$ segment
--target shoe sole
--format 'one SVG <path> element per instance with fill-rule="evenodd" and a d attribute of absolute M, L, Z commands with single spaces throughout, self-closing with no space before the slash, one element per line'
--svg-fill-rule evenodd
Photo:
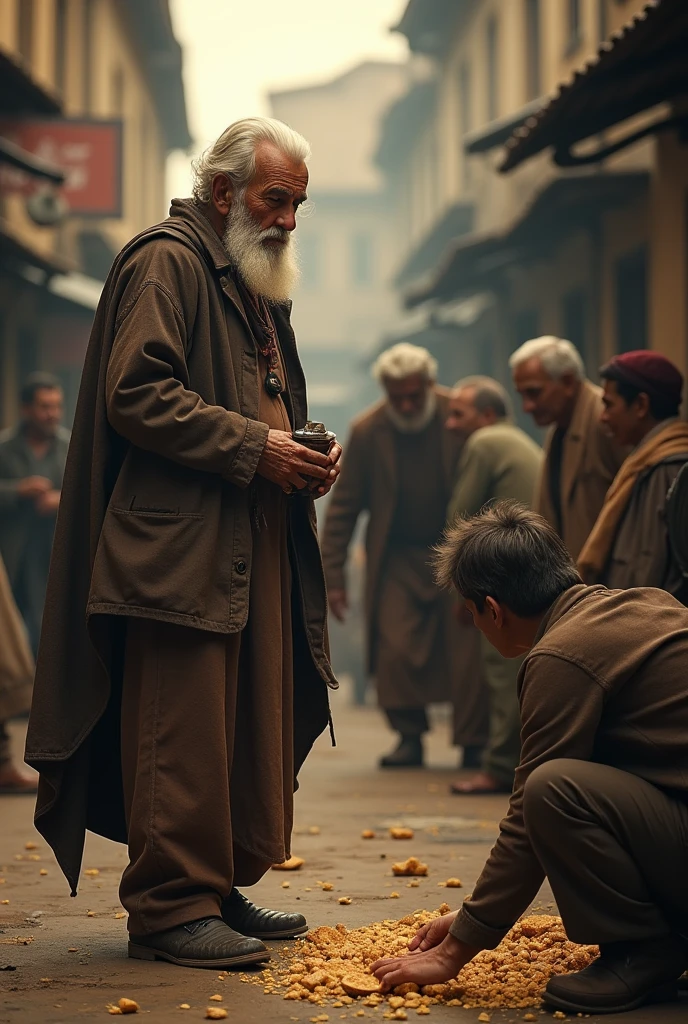
<path fill-rule="evenodd" d="M 241 933 L 247 936 L 266 941 L 281 939 L 291 939 L 305 934 L 310 930 L 307 924 L 297 929 L 289 929 L 281 931 L 265 932 L 252 932 L 246 931 Z"/>
<path fill-rule="evenodd" d="M 678 984 L 674 982 L 652 990 L 625 1004 L 613 1006 L 590 1006 L 573 1002 L 545 991 L 543 995 L 543 1001 L 550 1006 L 573 1013 L 596 1014 L 608 1014 L 632 1011 L 644 1005 L 673 1002 L 678 1000 Z"/>
<path fill-rule="evenodd" d="M 148 961 L 163 960 L 182 967 L 217 969 L 255 964 L 270 961 L 271 957 L 269 952 L 260 952 L 233 957 L 229 957 L 204 960 L 190 959 L 176 957 L 164 951 L 143 946 L 128 942 L 128 957 Z"/>

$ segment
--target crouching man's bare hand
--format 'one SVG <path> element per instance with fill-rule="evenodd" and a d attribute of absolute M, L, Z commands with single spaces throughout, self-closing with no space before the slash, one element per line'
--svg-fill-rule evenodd
<path fill-rule="evenodd" d="M 420 986 L 445 982 L 456 977 L 461 970 L 476 954 L 479 950 L 467 946 L 448 933 L 440 943 L 424 951 L 417 949 L 404 956 L 380 959 L 372 965 L 371 970 L 380 983 L 382 992 L 388 992 L 396 986 L 409 982 L 414 982 Z"/>
<path fill-rule="evenodd" d="M 269 429 L 267 441 L 257 466 L 258 474 L 281 487 L 287 494 L 296 489 L 301 490 L 308 486 L 326 487 L 335 468 L 332 464 L 330 456 L 307 448 L 293 440 L 291 434 L 285 431 Z"/>

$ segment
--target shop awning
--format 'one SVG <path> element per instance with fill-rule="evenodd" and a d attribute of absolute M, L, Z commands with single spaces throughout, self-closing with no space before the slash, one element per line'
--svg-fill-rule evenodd
<path fill-rule="evenodd" d="M 515 130 L 523 125 L 530 118 L 541 110 L 545 101 L 542 97 L 531 101 L 513 113 L 502 118 L 492 121 L 478 129 L 471 131 L 464 136 L 463 145 L 465 152 L 472 155 L 487 152 L 507 142 Z"/>
<path fill-rule="evenodd" d="M 50 253 L 45 253 L 30 245 L 15 232 L 4 220 L 0 219 L 0 265 L 4 268 L 15 272 L 36 284 L 44 283 L 50 276 L 59 273 L 67 273 L 71 268 L 67 262 Z"/>
<path fill-rule="evenodd" d="M 62 107 L 57 96 L 44 86 L 38 84 L 17 61 L 5 51 L 0 48 L 0 115 L 59 115 Z"/>
<path fill-rule="evenodd" d="M 627 119 L 688 92 L 688 0 L 656 0 L 644 7 L 627 26 L 602 45 L 596 56 L 540 110 L 515 131 L 506 144 L 506 156 L 499 169 L 505 173 L 550 146 L 555 147 L 554 162 L 571 164 L 570 150 L 573 145 Z"/>
<path fill-rule="evenodd" d="M 598 172 L 578 174 L 555 179 L 537 195 L 521 216 L 505 232 L 477 234 L 456 241 L 447 251 L 438 271 L 423 284 L 407 291 L 403 300 L 408 309 L 430 300 L 445 302 L 488 289 L 506 268 L 521 261 L 543 258 L 567 235 L 595 220 L 602 211 L 626 204 L 644 193 L 648 185 L 648 175 L 643 172 L 616 174 Z"/>
<path fill-rule="evenodd" d="M 56 185 L 60 185 L 64 183 L 66 175 L 59 167 L 27 151 L 8 139 L 0 136 L 0 164 L 6 164 L 19 169 L 34 177 L 46 180 Z"/>
<path fill-rule="evenodd" d="M 472 203 L 458 202 L 442 213 L 442 215 L 411 253 L 395 276 L 394 283 L 397 288 L 405 286 L 434 268 L 450 243 L 458 237 L 467 235 L 472 229 L 474 221 L 474 207 Z"/>

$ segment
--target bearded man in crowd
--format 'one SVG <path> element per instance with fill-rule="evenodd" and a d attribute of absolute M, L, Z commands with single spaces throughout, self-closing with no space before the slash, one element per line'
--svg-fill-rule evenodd
<path fill-rule="evenodd" d="M 423 759 L 422 735 L 428 730 L 426 704 L 451 699 L 455 707 L 454 742 L 463 748 L 464 767 L 477 767 L 487 735 L 487 700 L 481 678 L 478 636 L 471 626 L 456 621 L 457 605 L 436 586 L 430 565 L 431 551 L 442 535 L 461 441 L 444 429 L 450 392 L 436 384 L 437 363 L 426 349 L 403 342 L 382 353 L 372 370 L 386 396 L 353 422 L 340 480 L 329 506 L 322 540 L 330 609 L 342 621 L 349 607 L 345 573 L 348 549 L 359 515 L 368 511 L 365 596 L 369 669 L 376 679 L 379 704 L 399 738 L 397 748 L 380 760 L 381 768 L 422 766 Z"/>
<path fill-rule="evenodd" d="M 235 887 L 256 883 L 270 866 L 289 857 L 295 777 L 310 747 L 329 721 L 328 686 L 336 686 L 328 658 L 325 625 L 326 604 L 312 498 L 327 492 L 338 474 L 339 446 L 322 455 L 294 442 L 291 431 L 306 423 L 305 383 L 289 319 L 288 297 L 297 275 L 291 242 L 297 208 L 306 200 L 308 143 L 274 119 L 248 119 L 232 124 L 195 165 L 194 199 L 173 201 L 169 219 L 132 240 L 117 258 L 104 288 L 87 355 L 64 484 L 27 745 L 27 760 L 41 772 L 35 824 L 52 847 L 75 893 L 86 829 L 129 844 L 129 860 L 119 894 L 129 917 L 129 956 L 213 969 L 270 959 L 262 940 L 292 936 L 307 930 L 303 916 L 257 909 Z"/>

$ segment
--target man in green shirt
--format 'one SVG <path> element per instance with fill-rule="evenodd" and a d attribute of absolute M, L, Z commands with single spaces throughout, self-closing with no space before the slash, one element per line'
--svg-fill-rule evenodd
<path fill-rule="evenodd" d="M 508 394 L 499 382 L 487 376 L 472 376 L 459 381 L 452 391 L 446 425 L 448 429 L 463 438 L 464 442 L 455 485 L 448 509 L 449 523 L 458 517 L 476 515 L 486 504 L 503 499 L 513 499 L 528 505 L 532 504 L 543 461 L 543 452 L 532 439 L 510 421 L 511 406 Z M 511 791 L 520 752 L 520 726 L 516 682 L 521 662 L 504 658 L 482 637 L 482 669 L 489 691 L 489 739 L 484 751 L 480 774 L 452 785 L 452 791 L 459 794 Z"/>

